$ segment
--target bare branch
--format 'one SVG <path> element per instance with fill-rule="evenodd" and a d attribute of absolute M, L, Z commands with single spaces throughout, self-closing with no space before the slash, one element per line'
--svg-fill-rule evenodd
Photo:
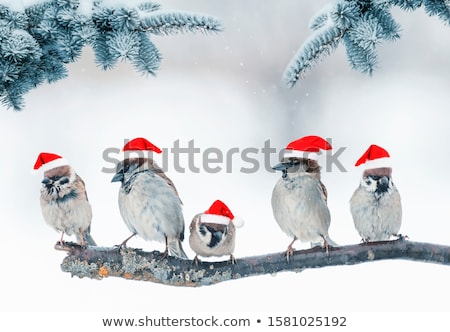
<path fill-rule="evenodd" d="M 306 250 L 296 251 L 288 262 L 283 252 L 237 259 L 234 265 L 230 261 L 212 262 L 202 262 L 197 265 L 193 261 L 170 257 L 161 260 L 161 253 L 157 251 L 149 252 L 131 248 L 82 246 L 72 243 L 56 244 L 54 249 L 67 251 L 68 255 L 61 264 L 62 271 L 70 273 L 74 276 L 101 279 L 107 277 L 119 277 L 127 279 L 148 281 L 175 286 L 185 286 L 196 287 L 215 284 L 220 282 L 254 276 L 288 271 L 297 272 L 310 268 L 319 268 L 328 266 L 351 265 L 380 260 L 399 259 L 450 265 L 450 247 L 436 244 L 413 242 L 399 238 L 399 240 L 350 245 L 330 248 L 328 253 L 318 247 Z"/>

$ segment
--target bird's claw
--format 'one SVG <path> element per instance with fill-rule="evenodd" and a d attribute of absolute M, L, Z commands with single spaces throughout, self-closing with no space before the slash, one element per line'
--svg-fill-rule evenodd
<path fill-rule="evenodd" d="M 293 250 L 292 246 L 289 246 L 286 251 L 285 254 L 288 264 L 290 260 L 290 256 L 293 256 L 294 252 L 294 248 Z"/>
<path fill-rule="evenodd" d="M 409 240 L 409 239 L 408 235 L 397 234 L 393 235 L 396 236 L 398 241 L 402 241 Z"/>
<path fill-rule="evenodd" d="M 193 260 L 193 262 L 197 267 L 201 262 L 201 261 L 198 257 L 198 255 L 196 255 Z"/>
<path fill-rule="evenodd" d="M 161 255 L 161 259 L 166 259 L 169 255 L 168 249 L 166 247 L 166 249 Z"/>

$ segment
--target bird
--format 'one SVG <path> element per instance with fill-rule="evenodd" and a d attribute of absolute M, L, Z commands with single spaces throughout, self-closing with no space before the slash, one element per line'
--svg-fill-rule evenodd
<path fill-rule="evenodd" d="M 364 170 L 359 185 L 353 194 L 350 200 L 350 209 L 355 227 L 364 242 L 384 241 L 389 240 L 392 236 L 403 237 L 398 233 L 401 227 L 402 213 L 401 198 L 399 192 L 392 179 L 392 167 L 390 155 L 385 149 L 377 145 L 372 144 L 354 165 L 357 167 L 364 164 Z"/>
<path fill-rule="evenodd" d="M 226 255 L 230 255 L 230 263 L 235 264 L 236 260 L 233 254 L 235 248 L 236 228 L 243 226 L 243 221 L 240 217 L 235 217 L 227 205 L 220 200 L 215 200 L 206 212 L 196 214 L 193 218 L 189 228 L 190 233 L 189 240 L 190 247 L 196 254 L 194 261 L 197 265 L 200 261 L 198 256 L 209 257 L 214 256 L 218 257 Z"/>
<path fill-rule="evenodd" d="M 276 183 L 273 189 L 271 201 L 274 218 L 283 232 L 293 239 L 286 251 L 287 262 L 294 252 L 293 245 L 295 241 L 318 243 L 322 244 L 328 254 L 328 244 L 335 244 L 329 237 L 328 231 L 330 224 L 331 218 L 327 202 L 327 190 L 321 179 L 320 167 L 317 160 L 317 153 L 321 150 L 331 150 L 332 146 L 322 137 L 311 135 L 290 142 L 285 149 L 282 160 L 273 169 L 282 172 L 282 176 Z"/>
<path fill-rule="evenodd" d="M 163 151 L 144 138 L 138 137 L 127 142 L 122 149 L 124 153 L 138 152 L 138 157 L 127 156 L 116 165 L 116 172 L 111 181 L 116 182 L 121 182 L 118 197 L 119 210 L 123 220 L 132 234 L 122 242 L 121 247 L 125 247 L 129 239 L 137 235 L 148 241 L 157 241 L 165 243 L 165 249 L 161 258 L 166 258 L 170 254 L 179 258 L 188 259 L 182 247 L 185 227 L 181 200 L 173 182 L 167 177 L 163 171 L 151 157 L 152 152 L 159 153 Z"/>
<path fill-rule="evenodd" d="M 43 171 L 42 186 L 40 190 L 40 202 L 42 215 L 46 223 L 59 232 L 61 232 L 60 245 L 64 244 L 63 238 L 64 234 L 76 236 L 77 244 L 83 245 L 97 246 L 90 233 L 92 217 L 92 209 L 88 199 L 84 181 L 82 179 L 69 164 L 67 160 L 59 155 L 53 153 L 41 152 L 38 156 L 34 166 L 34 171 Z"/>

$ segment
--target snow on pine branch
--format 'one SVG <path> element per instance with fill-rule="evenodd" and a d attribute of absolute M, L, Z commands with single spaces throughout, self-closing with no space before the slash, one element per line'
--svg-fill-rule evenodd
<path fill-rule="evenodd" d="M 450 0 L 336 0 L 331 2 L 316 14 L 311 20 L 309 26 L 314 32 L 301 46 L 287 66 L 283 78 L 287 85 L 294 86 L 300 78 L 304 78 L 307 72 L 335 50 L 342 41 L 346 49 L 347 58 L 352 68 L 362 73 L 372 74 L 378 63 L 376 48 L 382 41 L 394 41 L 399 38 L 400 26 L 391 15 L 390 10 L 394 5 L 406 11 L 413 11 L 423 6 L 428 16 L 437 16 L 446 24 L 450 24 Z"/>
<path fill-rule="evenodd" d="M 208 16 L 203 16 L 186 12 L 180 12 L 176 13 L 172 12 L 165 12 L 161 11 L 157 13 L 143 17 L 140 27 L 145 31 L 160 35 L 177 33 L 178 32 L 194 32 L 198 31 L 206 33 L 210 31 L 219 31 L 215 19 Z"/>
<path fill-rule="evenodd" d="M 129 60 L 139 73 L 154 75 L 159 68 L 162 57 L 159 51 L 150 38 L 151 34 L 162 35 L 189 32 L 217 32 L 222 30 L 221 23 L 214 17 L 202 14 L 173 11 L 163 11 L 158 3 L 130 0 L 125 2 L 117 0 L 0 0 L 0 100 L 6 107 L 21 110 L 24 106 L 23 96 L 32 89 L 44 82 L 52 83 L 66 77 L 68 73 L 66 65 L 75 61 L 81 56 L 82 50 L 85 46 L 90 46 L 94 49 L 96 63 L 104 70 L 112 69 L 119 60 Z"/>
<path fill-rule="evenodd" d="M 325 28 L 322 28 L 312 36 L 305 42 L 291 61 L 284 75 L 286 83 L 292 86 L 301 78 L 304 76 L 306 71 L 310 69 L 316 64 L 321 61 L 323 57 L 332 53 L 337 48 L 343 33 L 341 29 L 334 27 L 329 27 Z"/>

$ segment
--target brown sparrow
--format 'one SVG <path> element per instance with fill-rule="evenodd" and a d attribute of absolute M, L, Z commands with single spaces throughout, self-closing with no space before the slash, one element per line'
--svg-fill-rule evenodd
<path fill-rule="evenodd" d="M 333 147 L 325 140 L 318 136 L 305 136 L 288 144 L 281 163 L 272 168 L 283 172 L 282 176 L 274 187 L 271 200 L 274 217 L 283 232 L 293 239 L 286 251 L 287 261 L 294 254 L 293 243 L 297 240 L 304 242 L 321 243 L 328 250 L 329 239 L 328 232 L 330 224 L 330 213 L 327 204 L 327 190 L 320 178 L 320 167 L 317 161 L 317 153 L 321 150 L 329 150 Z"/>
<path fill-rule="evenodd" d="M 371 145 L 356 163 L 355 166 L 364 165 L 364 171 L 359 186 L 355 191 L 350 200 L 350 208 L 355 227 L 364 242 L 368 242 L 389 240 L 393 236 L 397 236 L 402 237 L 398 233 L 400 229 L 402 216 L 402 211 L 400 195 L 392 180 L 392 170 L 390 156 L 386 150 L 376 145 Z"/>
<path fill-rule="evenodd" d="M 45 221 L 57 231 L 62 232 L 60 242 L 62 245 L 64 234 L 71 235 L 75 234 L 77 241 L 80 245 L 88 245 L 95 246 L 96 244 L 90 234 L 90 228 L 92 217 L 92 211 L 91 206 L 88 200 L 84 182 L 75 172 L 65 159 L 58 155 L 44 152 L 39 154 L 33 169 L 43 171 L 42 187 L 40 191 L 40 201 L 42 214 Z"/>
<path fill-rule="evenodd" d="M 194 260 L 197 265 L 199 262 L 198 256 L 208 257 L 230 255 L 230 260 L 233 265 L 236 261 L 233 255 L 233 253 L 235 247 L 236 227 L 240 227 L 243 223 L 242 219 L 235 217 L 227 206 L 221 200 L 216 200 L 209 209 L 202 213 L 195 215 L 189 227 L 190 232 L 189 243 L 191 248 L 196 254 Z"/>
<path fill-rule="evenodd" d="M 122 242 L 122 246 L 126 246 L 127 241 L 133 236 L 138 235 L 149 241 L 153 240 L 165 243 L 166 248 L 163 254 L 163 258 L 169 254 L 181 258 L 187 258 L 181 243 L 184 238 L 184 218 L 182 212 L 182 203 L 173 182 L 168 178 L 160 167 L 149 157 L 144 157 L 144 152 L 151 153 L 161 153 L 162 151 L 144 138 L 135 138 L 127 143 L 123 148 L 124 153 L 136 152 L 140 155 L 135 158 L 126 158 L 118 164 L 112 182 L 121 182 L 118 199 L 120 214 L 132 235 Z"/>

